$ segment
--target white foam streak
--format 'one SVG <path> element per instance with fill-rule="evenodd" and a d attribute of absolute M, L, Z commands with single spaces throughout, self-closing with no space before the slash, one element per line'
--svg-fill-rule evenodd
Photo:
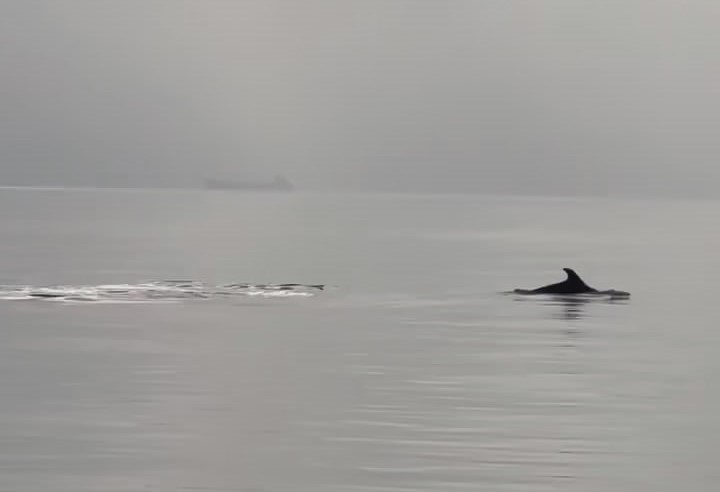
<path fill-rule="evenodd" d="M 51 302 L 82 303 L 156 303 L 179 302 L 184 300 L 235 297 L 265 297 L 269 298 L 308 297 L 314 296 L 322 290 L 322 286 L 297 284 L 235 284 L 216 286 L 194 281 L 162 281 L 160 282 L 147 282 L 135 284 L 104 284 L 92 286 L 75 286 L 69 285 L 47 286 L 0 286 L 0 300 L 13 301 L 26 301 L 30 300 Z"/>

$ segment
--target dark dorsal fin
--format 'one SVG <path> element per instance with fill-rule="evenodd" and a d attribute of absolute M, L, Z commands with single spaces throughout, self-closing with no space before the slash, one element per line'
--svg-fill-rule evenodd
<path fill-rule="evenodd" d="M 570 286 L 587 289 L 591 289 L 579 276 L 573 269 L 569 268 L 563 268 L 568 278 L 562 283 L 566 283 Z"/>
<path fill-rule="evenodd" d="M 563 268 L 563 271 L 566 273 L 567 277 L 567 281 L 582 281 L 578 274 L 572 269 L 570 268 Z"/>

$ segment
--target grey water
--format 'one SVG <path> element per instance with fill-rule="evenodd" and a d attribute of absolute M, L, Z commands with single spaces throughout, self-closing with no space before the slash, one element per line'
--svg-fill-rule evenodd
<path fill-rule="evenodd" d="M 366 194 L 270 194 L 197 191 L 2 189 L 0 203 L 0 490 L 81 492 L 158 491 L 387 491 L 708 491 L 720 480 L 717 456 L 720 446 L 720 338 L 717 291 L 720 203 L 714 201 Z M 564 279 L 562 267 L 573 267 L 593 288 L 631 291 L 628 300 L 578 300 L 502 295 L 513 288 L 531 288 Z"/>

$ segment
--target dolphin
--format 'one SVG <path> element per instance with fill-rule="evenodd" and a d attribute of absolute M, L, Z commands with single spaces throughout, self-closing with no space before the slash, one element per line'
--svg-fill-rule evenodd
<path fill-rule="evenodd" d="M 567 277 L 564 281 L 544 286 L 534 289 L 515 289 L 512 293 L 525 295 L 548 294 L 557 294 L 561 295 L 580 294 L 588 294 L 609 295 L 615 297 L 629 297 L 630 293 L 613 289 L 600 291 L 586 284 L 574 270 L 570 268 L 563 268 L 564 272 L 566 273 Z"/>

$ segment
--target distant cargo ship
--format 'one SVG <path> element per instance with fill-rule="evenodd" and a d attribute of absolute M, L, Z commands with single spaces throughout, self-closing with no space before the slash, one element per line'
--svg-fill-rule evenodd
<path fill-rule="evenodd" d="M 240 182 L 215 179 L 205 179 L 205 188 L 212 190 L 228 190 L 251 191 L 293 191 L 294 187 L 284 176 L 276 176 L 273 180 L 264 182 Z"/>

